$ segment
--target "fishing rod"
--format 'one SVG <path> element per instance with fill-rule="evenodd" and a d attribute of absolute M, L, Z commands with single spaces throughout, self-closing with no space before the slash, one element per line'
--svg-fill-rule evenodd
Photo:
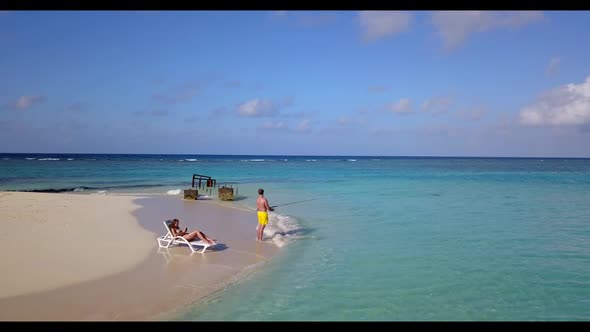
<path fill-rule="evenodd" d="M 311 201 L 319 199 L 320 198 L 313 198 L 309 199 L 299 201 L 293 202 L 292 202 L 270 206 L 270 207 L 274 208 L 276 207 L 283 206 L 300 203 L 303 202 Z M 343 192 L 345 193 L 340 193 L 331 195 L 331 196 L 348 195 L 356 193 L 354 192 Z M 369 191 L 365 192 L 357 192 L 356 194 L 372 193 L 371 192 L 373 191 Z"/>
<path fill-rule="evenodd" d="M 317 198 L 313 198 L 299 201 L 282 204 L 275 205 L 269 206 L 272 208 L 294 204 L 310 201 L 316 200 L 322 197 L 315 197 Z M 343 192 L 331 195 L 332 197 L 334 196 L 349 195 L 354 194 L 358 194 L 373 193 L 373 191 L 368 191 L 364 192 Z"/>
<path fill-rule="evenodd" d="M 313 199 L 309 199 L 293 202 L 282 204 L 274 205 L 269 207 L 274 208 L 279 206 L 283 206 L 299 203 L 309 201 L 315 200 L 317 198 L 311 198 Z"/>

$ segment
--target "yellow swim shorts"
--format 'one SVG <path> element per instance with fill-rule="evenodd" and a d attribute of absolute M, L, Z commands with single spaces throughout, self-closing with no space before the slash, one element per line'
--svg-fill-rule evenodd
<path fill-rule="evenodd" d="M 260 225 L 267 225 L 268 223 L 268 213 L 265 211 L 258 211 L 258 221 Z"/>

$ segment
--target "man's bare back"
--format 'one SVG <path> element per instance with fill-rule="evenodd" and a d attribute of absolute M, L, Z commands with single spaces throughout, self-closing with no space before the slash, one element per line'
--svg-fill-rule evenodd
<path fill-rule="evenodd" d="M 268 204 L 268 200 L 264 197 L 261 194 L 257 199 L 256 203 L 257 207 L 257 211 L 261 211 L 266 212 L 269 210 L 272 211 L 275 209 L 270 208 Z"/>

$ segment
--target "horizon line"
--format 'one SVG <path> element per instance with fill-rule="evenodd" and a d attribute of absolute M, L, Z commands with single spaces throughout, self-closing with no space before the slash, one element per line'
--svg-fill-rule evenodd
<path fill-rule="evenodd" d="M 0 154 L 61 154 L 66 155 L 70 154 L 87 155 L 173 155 L 196 156 L 249 156 L 258 157 L 262 156 L 273 157 L 357 157 L 364 158 L 373 157 L 396 158 L 483 158 L 528 159 L 590 159 L 590 157 L 558 157 L 536 156 L 468 156 L 446 155 L 328 155 L 306 154 L 216 154 L 194 153 L 120 153 L 88 152 L 83 153 L 73 152 L 0 152 Z"/>

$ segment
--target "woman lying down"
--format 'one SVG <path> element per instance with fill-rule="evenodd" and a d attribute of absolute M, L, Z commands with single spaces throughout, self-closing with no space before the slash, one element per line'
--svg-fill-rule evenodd
<path fill-rule="evenodd" d="M 171 231 L 173 236 L 180 236 L 189 241 L 192 241 L 197 238 L 210 245 L 217 243 L 216 240 L 209 237 L 204 233 L 196 229 L 193 231 L 189 232 L 187 227 L 183 232 L 179 226 L 179 219 L 174 218 L 172 222 L 168 225 Z"/>

